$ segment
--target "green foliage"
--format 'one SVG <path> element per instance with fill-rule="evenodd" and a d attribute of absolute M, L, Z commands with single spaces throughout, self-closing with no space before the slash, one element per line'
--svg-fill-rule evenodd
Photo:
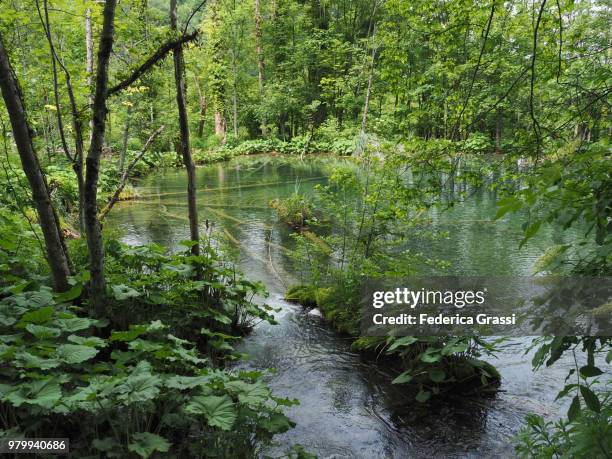
<path fill-rule="evenodd" d="M 478 357 L 495 353 L 495 343 L 488 343 L 476 336 L 456 337 L 376 337 L 362 336 L 360 327 L 362 290 L 364 284 L 378 278 L 402 278 L 436 262 L 423 256 L 399 250 L 405 238 L 423 237 L 423 223 L 428 220 L 423 208 L 431 199 L 439 199 L 440 181 L 433 179 L 430 186 L 421 185 L 441 166 L 448 167 L 452 173 L 452 153 L 441 156 L 433 165 L 431 159 L 422 166 L 420 154 L 415 152 L 396 153 L 391 147 L 383 148 L 386 155 L 384 162 L 375 154 L 366 150 L 359 162 L 335 168 L 330 175 L 328 185 L 317 187 L 317 200 L 321 213 L 330 216 L 330 220 L 313 225 L 313 229 L 326 236 L 298 235 L 298 249 L 294 255 L 296 265 L 305 270 L 303 276 L 308 282 L 290 287 L 284 297 L 308 307 L 317 307 L 332 327 L 353 337 L 353 348 L 377 358 L 384 359 L 396 374 L 393 384 L 406 384 L 407 390 L 413 390 L 416 401 L 425 402 L 435 395 L 459 391 L 494 391 L 502 377 L 494 367 Z M 413 166 L 414 181 L 405 180 L 404 174 L 408 165 Z"/>
<path fill-rule="evenodd" d="M 247 454 L 254 446 L 254 441 L 265 441 L 276 433 L 284 432 L 294 425 L 282 414 L 281 407 L 294 402 L 274 397 L 260 379 L 261 373 L 217 370 L 213 362 L 232 353 L 231 336 L 216 330 L 227 330 L 225 316 L 240 309 L 243 320 L 252 313 L 261 318 L 272 319 L 265 310 L 248 302 L 247 295 L 261 288 L 241 280 L 235 271 L 228 271 L 218 259 L 214 268 L 210 251 L 205 262 L 185 254 L 167 255 L 158 247 L 129 248 L 118 245 L 112 255 L 127 268 L 111 273 L 117 265 L 109 263 L 109 278 L 121 277 L 124 284 L 112 284 L 119 310 L 108 320 L 95 320 L 87 317 L 85 309 L 66 299 L 79 293 L 53 294 L 48 287 L 19 283 L 3 286 L 0 304 L 0 354 L 2 361 L 0 407 L 2 411 L 2 429 L 16 435 L 46 437 L 50 433 L 71 438 L 71 445 L 83 455 L 103 453 L 107 457 L 124 457 L 130 452 L 142 457 L 167 452 L 217 457 Z M 165 314 L 153 313 L 156 319 L 116 329 L 123 320 L 137 321 L 144 305 L 168 309 Z M 200 281 L 189 280 L 184 266 L 207 271 Z M 208 312 L 202 303 L 204 290 L 211 301 Z M 192 440 L 194 429 L 203 440 L 195 444 Z M 198 330 L 203 322 L 211 328 Z M 171 282 L 179 291 L 167 289 Z M 231 442 L 223 441 L 226 435 L 231 435 Z M 75 286 L 83 281 L 75 278 Z M 231 316 L 231 324 L 238 318 Z M 199 299 L 200 305 L 191 304 Z"/>
<path fill-rule="evenodd" d="M 275 199 L 270 202 L 270 206 L 276 211 L 281 221 L 296 229 L 305 228 L 312 222 L 314 218 L 312 205 L 308 197 L 305 196 L 298 193 L 295 193 L 287 198 L 281 199 Z"/>
<path fill-rule="evenodd" d="M 587 457 L 602 458 L 609 457 L 612 452 L 612 405 L 608 399 L 604 403 L 605 408 L 597 412 L 589 409 L 583 409 L 570 420 L 560 420 L 556 422 L 545 421 L 541 416 L 530 415 L 526 418 L 527 424 L 518 435 L 519 442 L 516 447 L 516 451 L 519 457 L 544 459 L 560 457 Z"/>

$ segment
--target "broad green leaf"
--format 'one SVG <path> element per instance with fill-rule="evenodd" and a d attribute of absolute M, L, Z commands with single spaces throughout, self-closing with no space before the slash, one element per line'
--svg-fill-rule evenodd
<path fill-rule="evenodd" d="M 61 328 L 64 332 L 73 332 L 81 330 L 86 329 L 95 324 L 95 321 L 88 318 L 75 317 L 71 318 L 60 318 L 55 320 L 54 323 Z"/>
<path fill-rule="evenodd" d="M 131 341 L 135 339 L 141 335 L 147 332 L 147 325 L 131 325 L 129 331 L 113 331 L 110 337 L 110 341 L 118 341 L 127 342 Z"/>
<path fill-rule="evenodd" d="M 119 398 L 129 404 L 148 401 L 154 399 L 159 393 L 161 380 L 159 376 L 153 375 L 150 372 L 146 371 L 141 374 L 131 375 L 124 381 L 124 383 L 117 387 L 117 391 L 121 394 Z"/>
<path fill-rule="evenodd" d="M 390 353 L 396 349 L 401 346 L 408 346 L 418 341 L 418 338 L 411 336 L 406 336 L 395 340 L 387 350 L 387 353 Z"/>
<path fill-rule="evenodd" d="M 99 352 L 94 348 L 89 346 L 73 344 L 63 344 L 57 348 L 56 353 L 59 360 L 69 364 L 76 364 L 81 363 L 94 357 Z"/>
<path fill-rule="evenodd" d="M 61 399 L 62 395 L 61 389 L 59 384 L 53 380 L 41 380 L 30 383 L 28 390 L 28 398 L 27 403 L 49 409 L 54 407 L 59 400 Z"/>
<path fill-rule="evenodd" d="M 253 406 L 260 405 L 268 400 L 270 393 L 269 389 L 263 384 L 258 382 L 253 384 L 238 380 L 229 382 L 225 385 L 227 389 L 238 395 L 238 399 L 241 403 Z"/>
<path fill-rule="evenodd" d="M 98 337 L 92 336 L 84 336 L 70 335 L 67 339 L 71 342 L 77 344 L 92 347 L 106 347 L 107 345 L 106 341 Z"/>
<path fill-rule="evenodd" d="M 211 378 L 208 376 L 186 376 L 174 375 L 166 380 L 165 385 L 167 387 L 176 389 L 180 390 L 184 390 L 189 389 L 200 386 L 204 386 Z"/>
<path fill-rule="evenodd" d="M 283 433 L 296 426 L 294 422 L 290 421 L 288 417 L 281 413 L 272 413 L 269 419 L 264 420 L 260 422 L 261 427 L 273 434 Z"/>
<path fill-rule="evenodd" d="M 21 323 L 27 323 L 40 324 L 48 322 L 52 317 L 54 312 L 54 308 L 50 306 L 46 306 L 37 310 L 29 312 L 23 315 L 21 319 Z"/>
<path fill-rule="evenodd" d="M 68 302 L 80 297 L 83 287 L 83 283 L 79 282 L 70 288 L 68 291 L 55 295 L 55 299 L 56 303 L 63 303 Z"/>
<path fill-rule="evenodd" d="M 57 328 L 44 326 L 40 325 L 36 325 L 32 323 L 26 324 L 26 330 L 35 336 L 40 339 L 44 339 L 57 337 L 61 334 L 61 330 Z"/>
<path fill-rule="evenodd" d="M 49 359 L 40 357 L 29 352 L 20 352 L 15 355 L 15 359 L 17 366 L 34 369 L 47 370 L 58 367 L 62 364 L 58 359 L 54 358 Z"/>
<path fill-rule="evenodd" d="M 112 290 L 115 298 L 120 301 L 141 296 L 141 293 L 128 286 L 121 284 L 117 285 L 113 285 Z"/>
<path fill-rule="evenodd" d="M 196 415 L 203 415 L 206 419 L 209 425 L 214 427 L 218 427 L 223 430 L 230 430 L 232 427 L 237 417 L 236 409 L 230 397 L 226 395 L 220 396 L 208 395 L 210 396 L 197 396 L 192 398 L 190 402 L 185 408 L 188 413 Z"/>
<path fill-rule="evenodd" d="M 132 435 L 131 440 L 128 446 L 128 450 L 137 454 L 141 457 L 146 458 L 150 457 L 155 452 L 168 452 L 171 445 L 166 439 L 158 435 L 148 432 L 140 432 Z"/>

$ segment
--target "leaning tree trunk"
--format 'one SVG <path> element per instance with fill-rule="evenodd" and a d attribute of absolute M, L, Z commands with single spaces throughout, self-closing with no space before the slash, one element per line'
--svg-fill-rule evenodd
<path fill-rule="evenodd" d="M 184 61 L 183 56 L 182 45 L 178 45 L 173 52 L 174 67 L 176 87 L 176 97 L 179 116 L 180 138 L 180 148 L 187 173 L 188 183 L 187 191 L 188 197 L 188 208 L 190 232 L 190 239 L 198 243 L 191 247 L 191 250 L 194 255 L 200 255 L 198 219 L 196 200 L 196 179 L 195 166 L 191 155 L 189 137 L 189 129 L 185 95 Z M 177 30 L 177 0 L 171 0 L 170 15 L 171 29 L 176 32 Z"/>
<path fill-rule="evenodd" d="M 18 83 L 10 63 L 9 59 L 0 34 L 0 86 L 12 127 L 14 138 L 24 171 L 32 190 L 32 196 L 38 215 L 40 225 L 45 242 L 47 259 L 53 279 L 54 287 L 57 291 L 64 291 L 69 289 L 68 277 L 70 276 L 70 262 L 59 225 L 59 221 L 51 202 L 47 185 L 39 164 L 33 145 L 31 132 Z"/>
<path fill-rule="evenodd" d="M 108 80 L 108 67 L 113 44 L 114 26 L 114 19 L 117 0 L 107 0 L 104 7 L 103 16 L 103 24 L 98 51 L 97 64 L 92 112 L 92 128 L 91 141 L 86 161 L 86 172 L 84 192 L 84 212 L 91 278 L 90 287 L 90 304 L 96 317 L 103 317 L 106 313 L 106 282 L 104 272 L 104 254 L 102 234 L 97 209 L 97 190 L 100 162 L 105 132 L 105 126 L 107 110 L 106 104 Z"/>

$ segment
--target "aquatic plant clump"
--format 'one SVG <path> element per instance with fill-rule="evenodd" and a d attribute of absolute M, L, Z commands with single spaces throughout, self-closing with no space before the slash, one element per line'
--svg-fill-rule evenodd
<path fill-rule="evenodd" d="M 296 193 L 295 193 L 287 198 L 283 199 L 278 198 L 270 201 L 270 207 L 276 211 L 281 221 L 295 229 L 306 229 L 309 224 L 313 222 L 314 214 L 312 204 L 306 196 Z"/>

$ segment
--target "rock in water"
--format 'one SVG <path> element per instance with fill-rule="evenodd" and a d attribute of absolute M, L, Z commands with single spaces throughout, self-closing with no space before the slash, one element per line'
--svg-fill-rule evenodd
<path fill-rule="evenodd" d="M 314 308 L 307 312 L 308 315 L 314 317 L 318 317 L 322 318 L 323 316 L 320 310 L 316 308 Z"/>

